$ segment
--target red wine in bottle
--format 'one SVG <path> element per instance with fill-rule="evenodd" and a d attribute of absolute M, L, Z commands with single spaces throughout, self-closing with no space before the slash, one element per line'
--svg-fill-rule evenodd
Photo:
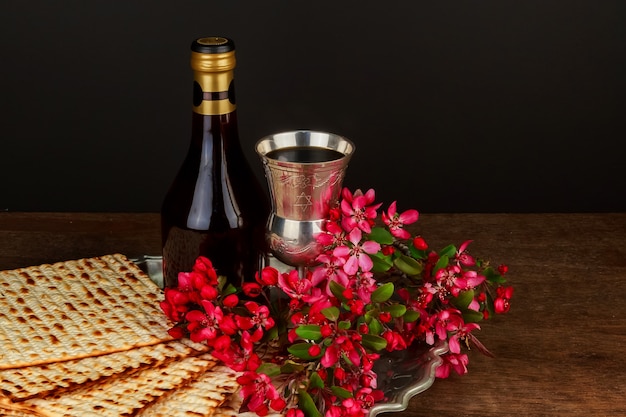
<path fill-rule="evenodd" d="M 191 64 L 194 75 L 192 125 L 191 140 L 187 155 L 162 204 L 161 217 L 164 283 L 168 288 L 177 286 L 179 272 L 190 271 L 197 257 L 202 254 L 211 260 L 219 275 L 225 275 L 234 286 L 240 286 L 245 281 L 253 280 L 266 252 L 265 227 L 269 211 L 269 205 L 267 197 L 243 153 L 238 134 L 234 85 L 235 49 L 233 40 L 221 37 L 208 37 L 195 40 L 191 46 Z"/>

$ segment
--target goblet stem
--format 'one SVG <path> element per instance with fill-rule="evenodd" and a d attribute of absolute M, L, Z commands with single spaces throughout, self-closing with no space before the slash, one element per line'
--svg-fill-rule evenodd
<path fill-rule="evenodd" d="M 298 273 L 298 277 L 299 275 L 300 279 L 304 279 L 306 276 L 308 269 L 308 267 L 306 266 L 299 266 L 297 267 Z"/>

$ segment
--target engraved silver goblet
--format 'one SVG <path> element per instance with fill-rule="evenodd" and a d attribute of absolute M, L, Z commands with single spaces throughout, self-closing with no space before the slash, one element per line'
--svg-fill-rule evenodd
<path fill-rule="evenodd" d="M 304 268 L 315 265 L 317 257 L 323 250 L 316 240 L 316 235 L 321 232 L 323 223 L 328 217 L 330 208 L 334 206 L 338 200 L 348 163 L 355 149 L 355 145 L 349 140 L 336 134 L 306 130 L 279 133 L 267 136 L 258 141 L 255 148 L 262 161 L 269 188 L 272 208 L 266 227 L 266 237 L 270 248 L 275 258 L 288 265 Z"/>

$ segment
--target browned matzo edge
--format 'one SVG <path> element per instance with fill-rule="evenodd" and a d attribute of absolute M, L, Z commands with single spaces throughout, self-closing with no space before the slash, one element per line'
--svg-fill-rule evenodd
<path fill-rule="evenodd" d="M 56 394 L 73 389 L 77 386 L 98 383 L 102 378 L 117 377 L 139 371 L 149 366 L 154 367 L 189 356 L 197 356 L 208 351 L 208 345 L 194 343 L 187 339 L 183 339 L 145 347 L 138 348 L 127 351 L 75 360 L 15 369 L 0 370 L 0 392 L 14 402 L 23 401 L 30 398 Z"/>
<path fill-rule="evenodd" d="M 168 363 L 159 367 L 150 367 L 133 374 L 120 377 L 105 378 L 96 384 L 85 386 L 80 386 L 68 392 L 42 398 L 35 398 L 27 400 L 19 404 L 24 407 L 48 417 L 93 417 L 133 415 L 156 397 L 163 395 L 182 386 L 216 365 L 216 360 L 211 356 L 207 354 L 196 357 L 190 357 Z"/>
<path fill-rule="evenodd" d="M 187 417 L 191 415 L 198 417 L 210 417 L 214 415 L 221 405 L 230 399 L 240 389 L 236 379 L 239 374 L 224 365 L 219 365 L 207 371 L 193 380 L 189 384 L 171 392 L 168 396 L 162 397 L 139 411 L 135 417 Z"/>

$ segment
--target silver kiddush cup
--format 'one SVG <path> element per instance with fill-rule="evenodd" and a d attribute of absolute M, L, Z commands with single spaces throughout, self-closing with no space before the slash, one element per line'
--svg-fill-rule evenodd
<path fill-rule="evenodd" d="M 268 220 L 266 232 L 269 247 L 275 258 L 288 265 L 299 267 L 305 267 L 317 264 L 316 259 L 322 250 L 315 237 L 322 229 L 323 222 L 328 218 L 329 211 L 338 201 L 348 163 L 355 149 L 355 145 L 347 139 L 336 134 L 304 130 L 279 133 L 264 137 L 256 143 L 256 150 L 262 161 L 269 188 L 272 208 Z"/>

